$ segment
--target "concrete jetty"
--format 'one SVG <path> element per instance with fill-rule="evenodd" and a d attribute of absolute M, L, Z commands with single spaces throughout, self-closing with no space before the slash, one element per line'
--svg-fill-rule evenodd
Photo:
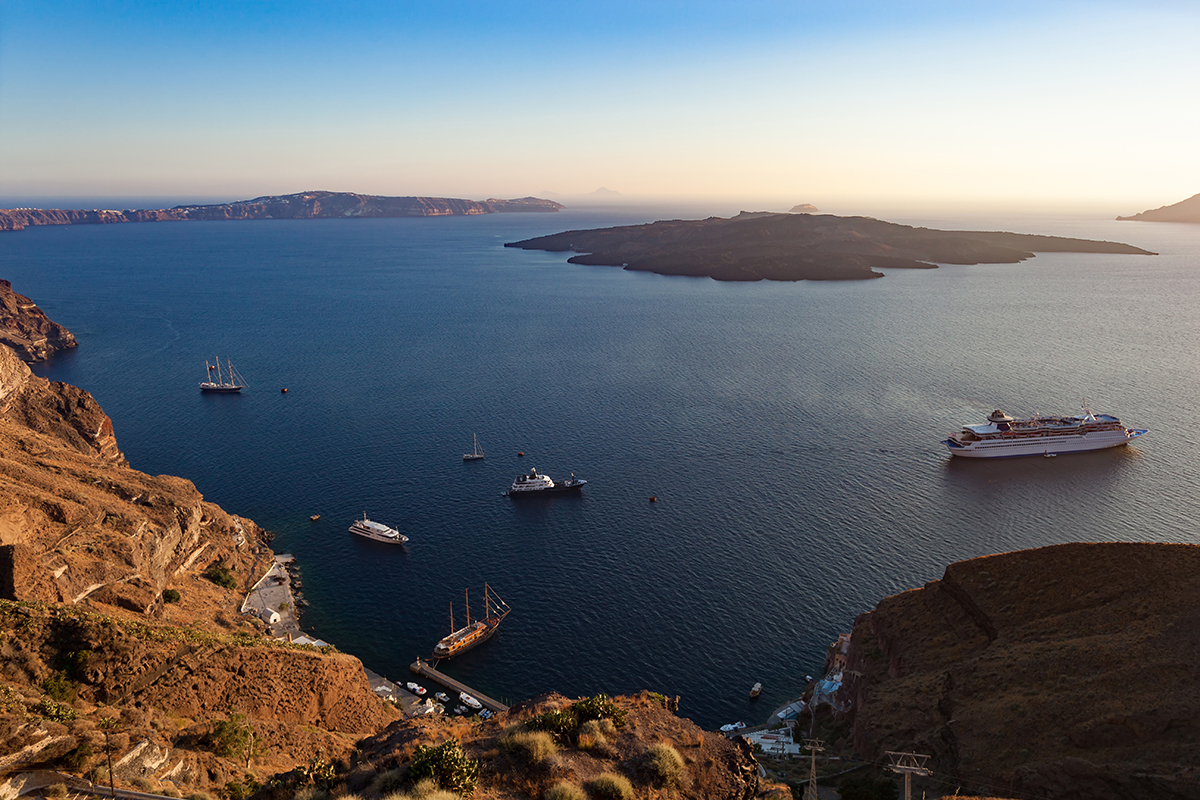
<path fill-rule="evenodd" d="M 496 713 L 505 712 L 509 710 L 508 706 L 475 690 L 435 669 L 428 663 L 419 658 L 410 667 L 411 671 L 419 676 L 426 677 L 457 693 L 465 693 L 475 698 L 486 708 Z"/>

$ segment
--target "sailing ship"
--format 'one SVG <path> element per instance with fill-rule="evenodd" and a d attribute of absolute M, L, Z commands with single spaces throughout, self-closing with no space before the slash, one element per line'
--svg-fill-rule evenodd
<path fill-rule="evenodd" d="M 465 592 L 467 621 L 466 627 L 455 630 L 452 603 L 450 609 L 451 633 L 439 641 L 433 651 L 433 659 L 448 658 L 471 648 L 485 641 L 493 635 L 500 624 L 510 612 L 509 606 L 485 582 L 485 614 L 483 619 L 471 620 L 469 601 L 469 593 Z"/>
<path fill-rule="evenodd" d="M 199 383 L 201 392 L 228 393 L 240 392 L 245 385 L 244 380 L 236 371 L 227 357 L 226 374 L 222 375 L 219 357 L 216 357 L 215 364 L 209 364 L 206 360 L 206 381 Z"/>
<path fill-rule="evenodd" d="M 483 459 L 485 457 L 484 453 L 480 450 L 477 439 L 477 435 L 473 433 L 474 444 L 474 448 L 472 453 L 463 454 L 463 460 L 467 461 Z"/>

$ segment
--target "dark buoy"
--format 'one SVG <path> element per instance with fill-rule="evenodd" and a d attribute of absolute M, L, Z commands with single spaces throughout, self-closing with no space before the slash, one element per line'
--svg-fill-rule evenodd
<path fill-rule="evenodd" d="M 657 500 L 656 496 L 651 496 L 650 495 L 649 500 L 651 503 L 658 501 Z"/>
<path fill-rule="evenodd" d="M 286 387 L 281 389 L 281 393 L 285 393 L 285 395 L 288 391 L 288 389 Z"/>

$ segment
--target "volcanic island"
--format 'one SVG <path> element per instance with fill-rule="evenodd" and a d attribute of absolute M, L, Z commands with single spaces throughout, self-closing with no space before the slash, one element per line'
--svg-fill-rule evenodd
<path fill-rule="evenodd" d="M 744 211 L 731 218 L 712 217 L 701 220 L 665 220 L 647 224 L 565 232 L 505 244 L 518 249 L 579 253 L 567 260 L 574 264 L 613 266 L 665 275 L 703 276 L 726 281 L 858 280 L 884 277 L 876 268 L 934 269 L 939 264 L 963 265 L 1017 263 L 1046 252 L 1152 255 L 1156 254 L 1124 243 L 1005 232 L 949 231 L 903 225 L 865 217 Z"/>

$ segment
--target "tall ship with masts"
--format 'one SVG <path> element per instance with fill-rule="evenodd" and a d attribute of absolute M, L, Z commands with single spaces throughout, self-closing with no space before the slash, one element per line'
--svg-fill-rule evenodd
<path fill-rule="evenodd" d="M 472 621 L 470 612 L 469 593 L 465 592 L 467 623 L 463 628 L 455 629 L 454 625 L 453 602 L 450 608 L 451 633 L 439 641 L 433 651 L 432 658 L 437 659 L 448 658 L 470 649 L 491 637 L 510 612 L 509 606 L 485 582 L 485 613 L 483 618 Z"/>
<path fill-rule="evenodd" d="M 245 382 L 232 366 L 231 361 L 227 358 L 225 374 L 222 373 L 219 357 L 217 357 L 214 364 L 209 364 L 206 360 L 206 381 L 199 383 L 201 392 L 230 393 L 240 392 L 245 386 Z"/>

